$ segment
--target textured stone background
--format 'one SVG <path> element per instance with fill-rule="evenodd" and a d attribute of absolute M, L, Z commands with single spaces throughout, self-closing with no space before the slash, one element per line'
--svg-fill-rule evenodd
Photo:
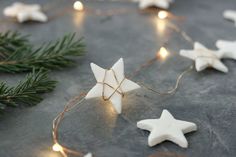
<path fill-rule="evenodd" d="M 210 157 L 232 157 L 236 155 L 236 88 L 236 62 L 232 60 L 224 60 L 229 69 L 229 74 L 224 74 L 211 69 L 200 73 L 193 71 L 184 78 L 177 93 L 172 96 L 159 96 L 144 89 L 137 90 L 127 95 L 123 102 L 123 114 L 117 117 L 109 103 L 105 103 L 97 99 L 87 101 L 79 108 L 70 113 L 60 128 L 61 142 L 75 149 L 85 151 L 91 151 L 98 157 Z M 122 56 L 125 62 L 125 71 L 127 75 L 131 73 L 141 64 L 153 57 L 164 41 L 168 40 L 167 48 L 172 53 L 166 61 L 160 61 L 140 73 L 134 80 L 143 82 L 161 90 L 165 90 L 172 87 L 176 78 L 187 66 L 193 62 L 177 55 L 180 49 L 193 48 L 181 36 L 170 28 L 166 28 L 162 33 L 158 31 L 157 19 L 153 15 L 141 14 L 137 9 L 137 4 L 128 2 L 85 2 L 86 6 L 92 9 L 117 9 L 122 8 L 132 10 L 128 13 L 109 16 L 99 16 L 89 13 L 76 13 L 71 8 L 73 1 L 50 1 L 46 0 L 36 1 L 31 0 L 30 3 L 36 2 L 46 6 L 54 6 L 45 12 L 51 17 L 67 8 L 63 16 L 51 19 L 48 23 L 42 24 L 31 23 L 25 24 L 19 24 L 9 21 L 0 23 L 0 31 L 15 30 L 31 35 L 31 39 L 36 45 L 45 42 L 55 39 L 69 32 L 77 32 L 78 37 L 84 35 L 87 46 L 87 55 L 79 59 L 76 67 L 54 72 L 50 76 L 59 81 L 55 91 L 44 96 L 46 100 L 34 107 L 8 109 L 0 118 L 0 157 L 60 157 L 51 151 L 52 140 L 51 135 L 51 128 L 52 120 L 68 100 L 82 91 L 86 91 L 94 85 L 95 80 L 89 66 L 89 62 L 94 62 L 103 67 L 108 68 Z M 236 9 L 236 0 L 176 0 L 169 11 L 178 16 L 184 16 L 185 20 L 171 20 L 188 33 L 195 41 L 199 41 L 210 48 L 215 49 L 214 43 L 218 39 L 236 40 L 236 29 L 233 23 L 222 19 L 222 12 L 226 9 Z M 149 134 L 136 128 L 136 121 L 147 118 L 158 118 L 163 109 L 168 109 L 176 118 L 195 122 L 198 126 L 198 132 L 186 134 L 189 144 L 189 149 L 183 149 L 172 143 L 165 142 L 152 148 L 147 147 L 147 138 Z M 1 73 L 1 79 L 13 85 L 22 78 L 25 74 L 15 75 Z M 0 0 L 0 10 L 11 4 L 14 0 Z M 1 19 L 5 18 L 0 14 Z"/>

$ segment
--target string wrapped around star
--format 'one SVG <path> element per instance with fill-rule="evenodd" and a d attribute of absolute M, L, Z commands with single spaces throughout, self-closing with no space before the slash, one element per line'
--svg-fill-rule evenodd
<path fill-rule="evenodd" d="M 205 47 L 205 46 L 198 42 L 195 42 L 194 45 L 194 49 L 192 50 L 180 50 L 180 55 L 184 57 L 188 58 L 195 61 L 195 67 L 198 72 L 205 70 L 207 68 L 213 68 L 222 72 L 226 73 L 228 72 L 228 68 L 225 66 L 221 60 L 221 59 L 228 58 L 233 59 L 234 57 L 231 52 L 219 50 L 212 50 Z M 218 45 L 221 46 L 223 42 L 219 42 Z"/>
<path fill-rule="evenodd" d="M 91 63 L 91 68 L 97 81 L 96 85 L 89 91 L 85 98 L 86 99 L 94 98 L 97 97 L 101 97 L 106 101 L 110 100 L 114 107 L 116 111 L 120 114 L 122 110 L 122 98 L 126 92 L 127 92 L 140 88 L 140 86 L 136 83 L 135 83 L 128 79 L 124 77 L 124 63 L 123 58 L 120 58 L 112 67 L 110 70 L 104 69 L 93 63 Z"/>

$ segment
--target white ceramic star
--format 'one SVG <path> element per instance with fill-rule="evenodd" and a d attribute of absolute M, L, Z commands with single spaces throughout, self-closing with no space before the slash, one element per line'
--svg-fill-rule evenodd
<path fill-rule="evenodd" d="M 142 120 L 136 123 L 138 128 L 150 131 L 150 134 L 148 138 L 148 145 L 151 147 L 162 142 L 166 140 L 171 141 L 175 143 L 184 148 L 188 148 L 188 143 L 184 135 L 186 133 L 192 132 L 197 130 L 197 126 L 193 123 L 180 120 L 176 120 L 167 110 L 163 110 L 163 111 L 160 118 L 158 119 L 152 119 Z"/>
<path fill-rule="evenodd" d="M 92 153 L 89 153 L 84 156 L 85 157 L 92 157 Z"/>
<path fill-rule="evenodd" d="M 91 63 L 91 68 L 97 81 L 97 83 L 88 93 L 85 98 L 88 99 L 98 97 L 103 97 L 103 95 L 105 99 L 109 99 L 112 103 L 116 111 L 120 114 L 122 110 L 122 93 L 125 93 L 141 87 L 139 85 L 125 78 L 124 73 L 124 63 L 122 58 L 121 58 L 114 64 L 110 70 L 107 70 L 100 67 L 93 63 Z"/>
<path fill-rule="evenodd" d="M 3 12 L 5 16 L 16 18 L 17 18 L 18 22 L 22 23 L 23 22 L 31 20 L 42 22 L 46 22 L 48 18 L 47 17 L 41 10 L 41 6 L 37 4 L 32 4 L 32 5 L 16 2 L 17 3 L 13 3 L 12 6 L 6 7 Z"/>
<path fill-rule="evenodd" d="M 170 5 L 170 3 L 172 3 L 175 1 L 173 0 L 134 0 L 132 1 L 139 2 L 139 8 L 142 9 L 146 9 L 146 8 L 154 6 L 155 7 L 166 9 L 168 9 Z"/>
<path fill-rule="evenodd" d="M 224 58 L 235 59 L 236 61 L 236 41 L 230 41 L 222 40 L 218 40 L 216 43 L 216 45 L 219 50 L 220 51 L 224 52 L 223 58 L 224 56 Z"/>
<path fill-rule="evenodd" d="M 228 68 L 222 63 L 220 59 L 223 58 L 224 54 L 223 52 L 207 49 L 206 47 L 201 44 L 197 42 L 195 42 L 194 45 L 194 49 L 192 50 L 180 50 L 180 55 L 186 57 L 195 61 L 195 67 L 197 71 L 201 71 L 209 67 L 212 67 L 220 71 L 224 72 L 228 72 Z"/>
<path fill-rule="evenodd" d="M 236 11 L 232 10 L 225 10 L 223 13 L 223 17 L 226 19 L 233 21 L 235 24 L 236 27 Z"/>

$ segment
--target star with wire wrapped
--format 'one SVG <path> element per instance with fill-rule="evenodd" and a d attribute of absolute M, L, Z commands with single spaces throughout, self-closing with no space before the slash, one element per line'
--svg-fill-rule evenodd
<path fill-rule="evenodd" d="M 124 93 L 140 88 L 141 87 L 137 84 L 126 78 L 125 79 L 124 72 L 124 63 L 123 58 L 120 58 L 112 67 L 110 70 L 104 69 L 93 63 L 91 63 L 91 68 L 97 81 L 96 85 L 88 92 L 85 98 L 86 99 L 88 99 L 98 97 L 102 97 L 104 101 L 105 100 L 110 100 L 118 114 L 120 114 L 122 110 L 122 98 L 124 95 Z"/>
<path fill-rule="evenodd" d="M 227 73 L 228 72 L 228 68 L 222 63 L 221 59 L 226 58 L 234 58 L 231 56 L 226 56 L 227 52 L 225 52 L 217 50 L 211 50 L 207 48 L 203 45 L 201 43 L 195 42 L 194 45 L 194 49 L 192 50 L 180 50 L 180 55 L 187 58 L 191 59 L 195 61 L 195 67 L 198 72 L 204 70 L 209 67 L 211 67 L 220 71 L 223 72 Z"/>

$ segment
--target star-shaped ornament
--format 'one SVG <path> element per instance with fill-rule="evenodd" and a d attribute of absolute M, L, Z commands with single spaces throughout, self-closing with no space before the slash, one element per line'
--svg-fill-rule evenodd
<path fill-rule="evenodd" d="M 216 45 L 219 50 L 220 51 L 224 52 L 223 58 L 224 56 L 224 58 L 235 59 L 236 61 L 236 41 L 230 41 L 222 40 L 218 40 L 216 43 Z"/>
<path fill-rule="evenodd" d="M 92 153 L 89 153 L 84 156 L 85 157 L 92 157 Z"/>
<path fill-rule="evenodd" d="M 195 42 L 194 45 L 194 49 L 192 50 L 182 50 L 180 51 L 180 55 L 193 60 L 195 61 L 195 67 L 198 72 L 203 70 L 209 67 L 215 68 L 216 69 L 222 72 L 228 72 L 228 68 L 222 63 L 220 59 L 224 57 L 224 53 L 220 51 L 212 50 L 208 49 L 204 46 L 201 44 L 197 42 Z"/>
<path fill-rule="evenodd" d="M 236 11 L 232 10 L 227 10 L 223 12 L 223 17 L 226 19 L 233 21 L 235 24 L 236 27 Z"/>
<path fill-rule="evenodd" d="M 170 5 L 170 3 L 172 3 L 175 1 L 173 0 L 134 0 L 132 1 L 139 2 L 139 8 L 141 9 L 145 9 L 149 7 L 156 7 L 164 9 L 168 9 Z"/>
<path fill-rule="evenodd" d="M 3 12 L 5 16 L 16 18 L 18 21 L 18 22 L 22 23 L 26 21 L 33 20 L 33 21 L 46 22 L 48 19 L 46 15 L 41 11 L 41 6 L 37 4 L 30 4 L 32 5 L 17 2 L 15 3 L 13 3 L 12 6 L 6 7 Z"/>
<path fill-rule="evenodd" d="M 111 69 L 107 70 L 108 69 L 104 69 L 93 63 L 91 63 L 91 68 L 93 72 L 97 82 L 95 86 L 89 91 L 85 98 L 88 99 L 97 97 L 101 97 L 105 100 L 110 100 L 114 107 L 116 111 L 120 114 L 122 110 L 122 98 L 126 92 L 127 92 L 140 88 L 140 86 L 124 77 L 124 63 L 122 58 L 121 58 L 113 65 Z"/>
<path fill-rule="evenodd" d="M 192 132 L 197 130 L 197 126 L 193 123 L 180 120 L 176 120 L 167 110 L 163 110 L 163 111 L 160 118 L 158 119 L 148 119 L 137 122 L 137 127 L 141 129 L 150 131 L 150 134 L 148 138 L 148 145 L 151 147 L 156 145 L 166 140 L 171 141 L 175 143 L 184 148 L 188 148 L 188 143 L 184 135 L 186 133 Z"/>

